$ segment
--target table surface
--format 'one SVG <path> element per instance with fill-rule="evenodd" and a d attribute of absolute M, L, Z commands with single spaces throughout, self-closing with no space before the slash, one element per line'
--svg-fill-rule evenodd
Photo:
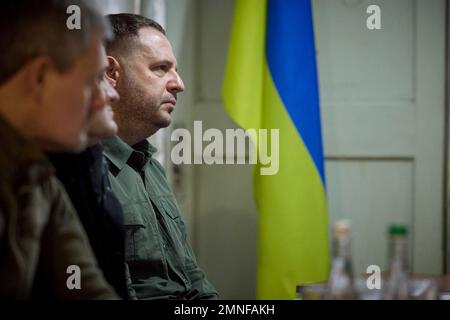
<path fill-rule="evenodd" d="M 439 286 L 439 291 L 442 292 L 450 292 L 450 275 L 437 275 L 417 274 L 412 274 L 412 278 L 417 280 L 428 279 L 436 279 Z M 363 279 L 368 277 L 369 275 L 365 274 L 363 275 L 362 275 L 360 279 Z M 300 286 L 297 286 L 297 292 Z"/>
<path fill-rule="evenodd" d="M 437 280 L 440 287 L 440 291 L 443 292 L 450 292 L 450 275 L 444 275 L 434 276 L 422 274 L 413 274 L 413 279 L 435 279 Z"/>

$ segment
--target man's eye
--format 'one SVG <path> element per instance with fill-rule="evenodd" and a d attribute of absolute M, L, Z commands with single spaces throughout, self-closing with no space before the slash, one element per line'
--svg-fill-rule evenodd
<path fill-rule="evenodd" d="M 155 69 L 153 70 L 161 72 L 166 72 L 167 70 L 167 66 L 165 65 L 159 65 L 153 68 Z"/>

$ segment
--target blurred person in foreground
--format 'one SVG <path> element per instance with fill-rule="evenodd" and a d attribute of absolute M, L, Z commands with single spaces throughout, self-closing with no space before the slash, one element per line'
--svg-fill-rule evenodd
<path fill-rule="evenodd" d="M 98 268 L 87 238 L 71 203 L 62 185 L 57 179 L 44 151 L 79 151 L 84 149 L 88 141 L 87 131 L 89 118 L 93 111 L 102 107 L 104 103 L 99 80 L 103 71 L 101 51 L 102 41 L 108 34 L 108 25 L 88 1 L 63 1 L 16 0 L 0 3 L 0 136 L 0 144 L 3 149 L 0 155 L 0 298 L 15 299 L 29 299 L 35 279 L 38 261 L 49 276 L 48 283 L 56 299 L 115 299 L 119 297 L 107 282 Z M 77 4 L 82 14 L 82 24 L 80 29 L 70 30 L 66 27 L 67 7 Z M 74 267 L 79 269 L 80 289 L 72 288 L 69 278 Z"/>
<path fill-rule="evenodd" d="M 88 132 L 88 147 L 85 151 L 76 154 L 70 153 L 49 153 L 49 158 L 56 170 L 57 177 L 63 184 L 74 206 L 86 232 L 91 246 L 98 262 L 99 266 L 108 282 L 122 298 L 128 299 L 124 252 L 123 215 L 121 205 L 112 191 L 108 177 L 108 167 L 103 155 L 103 148 L 99 142 L 103 139 L 111 137 L 117 134 L 117 125 L 113 118 L 112 103 L 117 103 L 119 97 L 116 91 L 105 77 L 105 73 L 108 63 L 104 48 L 102 48 L 102 57 L 103 73 L 100 80 L 102 88 L 102 98 L 105 102 L 104 106 L 94 111 L 89 119 Z"/>

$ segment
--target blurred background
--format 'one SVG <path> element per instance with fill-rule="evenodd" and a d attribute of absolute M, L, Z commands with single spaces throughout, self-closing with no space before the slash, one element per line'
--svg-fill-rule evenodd
<path fill-rule="evenodd" d="M 387 247 L 386 226 L 392 222 L 405 223 L 410 229 L 410 253 L 412 270 L 416 273 L 443 274 L 450 270 L 447 179 L 448 129 L 448 51 L 449 39 L 448 2 L 444 0 L 313 0 L 314 23 L 318 66 L 327 191 L 330 224 L 343 217 L 352 221 L 354 272 L 361 275 L 369 265 L 387 266 Z M 173 47 L 186 88 L 179 98 L 172 125 L 152 138 L 160 149 L 159 159 L 163 162 L 177 197 L 199 262 L 224 299 L 255 299 L 258 216 L 253 197 L 251 165 L 173 165 L 170 160 L 170 132 L 177 128 L 186 128 L 193 133 L 194 120 L 203 120 L 203 128 L 238 128 L 223 109 L 221 92 L 234 5 L 234 0 L 96 0 L 106 13 L 133 12 L 155 19 L 165 27 Z M 382 30 L 367 30 L 366 25 L 366 8 L 373 3 L 381 7 Z"/>

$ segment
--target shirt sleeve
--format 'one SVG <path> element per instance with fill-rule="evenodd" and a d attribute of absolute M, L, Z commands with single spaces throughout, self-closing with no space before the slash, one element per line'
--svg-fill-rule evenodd
<path fill-rule="evenodd" d="M 199 266 L 196 260 L 195 255 L 189 242 L 186 236 L 185 238 L 185 248 L 186 252 L 187 262 L 185 267 L 190 280 L 192 284 L 192 288 L 188 295 L 188 299 L 218 299 L 218 293 L 211 283 L 206 278 L 205 274 Z M 183 225 L 184 228 L 184 222 Z M 183 233 L 186 234 L 186 232 Z"/>
<path fill-rule="evenodd" d="M 186 227 L 183 221 L 180 226 L 182 233 L 184 236 L 184 247 L 186 254 L 186 263 L 185 267 L 190 281 L 192 285 L 192 289 L 188 292 L 187 299 L 218 299 L 218 293 L 211 283 L 206 278 L 205 274 L 199 266 L 196 260 L 195 255 L 189 242 L 187 238 Z M 162 175 L 164 178 L 166 177 L 164 169 L 159 162 L 155 160 L 152 162 Z M 173 196 L 173 201 L 176 202 L 175 196 Z M 167 184 L 167 181 L 164 180 L 163 184 Z M 168 210 L 175 210 L 172 208 L 168 208 Z M 175 207 L 178 206 L 174 203 Z M 173 215 L 179 215 L 178 213 Z"/>
<path fill-rule="evenodd" d="M 51 178 L 47 186 L 49 188 L 48 193 L 51 198 L 50 219 L 45 231 L 42 254 L 51 273 L 52 286 L 57 299 L 120 299 L 112 287 L 106 282 L 101 271 L 98 267 L 85 233 L 70 201 L 61 184 L 55 178 Z M 77 276 L 79 280 L 77 285 Z"/>

